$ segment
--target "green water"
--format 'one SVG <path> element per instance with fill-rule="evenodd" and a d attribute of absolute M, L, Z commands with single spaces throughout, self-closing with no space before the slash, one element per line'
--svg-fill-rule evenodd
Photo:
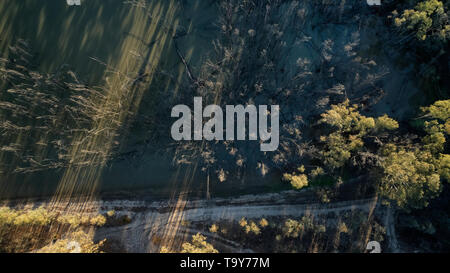
<path fill-rule="evenodd" d="M 142 28 L 148 28 L 152 20 L 160 21 L 155 33 L 172 26 L 169 22 L 165 27 L 163 20 L 171 8 L 175 10 L 175 19 L 184 25 L 193 24 L 199 27 L 207 27 L 210 16 L 194 18 L 195 13 L 202 10 L 214 11 L 214 5 L 209 5 L 207 1 L 188 1 L 184 4 L 180 1 L 150 1 L 154 14 L 162 16 L 153 20 L 151 13 L 147 18 L 147 22 L 143 20 L 138 29 L 133 25 L 132 18 L 138 13 L 142 13 L 143 8 L 135 8 L 120 1 L 112 0 L 99 0 L 83 1 L 82 6 L 68 6 L 65 0 L 23 0 L 19 1 L 11 0 L 5 0 L 0 2 L 0 51 L 3 55 L 7 54 L 7 47 L 18 38 L 24 39 L 29 42 L 37 55 L 35 61 L 40 65 L 39 70 L 51 73 L 56 70 L 62 65 L 67 64 L 82 78 L 91 82 L 98 82 L 103 73 L 103 67 L 89 58 L 94 57 L 109 63 L 137 48 L 125 48 L 126 40 L 131 38 L 142 42 L 142 47 L 149 49 L 152 45 L 146 45 L 145 41 L 148 37 L 141 37 Z M 191 39 L 190 44 L 194 44 L 197 48 L 209 43 L 208 33 L 200 35 L 194 31 L 190 35 Z M 199 56 L 204 49 L 200 47 L 195 53 Z M 167 52 L 168 56 L 175 52 Z M 167 56 L 163 57 L 167 60 L 171 58 Z M 176 3 L 170 7 L 170 2 Z"/>
<path fill-rule="evenodd" d="M 3 0 L 0 4 L 0 52 L 3 57 L 8 57 L 9 48 L 18 38 L 28 42 L 34 54 L 33 64 L 37 65 L 34 69 L 43 73 L 54 73 L 64 66 L 70 68 L 80 79 L 91 85 L 104 85 L 106 67 L 101 62 L 123 72 L 128 71 L 129 59 L 135 57 L 139 61 L 134 61 L 129 69 L 139 68 L 150 71 L 155 66 L 159 70 L 171 72 L 180 81 L 185 75 L 185 68 L 175 50 L 171 37 L 181 31 L 185 34 L 180 39 L 180 49 L 193 67 L 202 62 L 207 54 L 212 48 L 212 42 L 220 32 L 215 24 L 217 13 L 216 1 L 195 0 L 191 1 L 148 1 L 145 6 L 134 7 L 117 0 L 96 0 L 82 1 L 82 6 L 68 6 L 64 0 Z M 170 196 L 182 192 L 189 192 L 201 196 L 205 196 L 207 175 L 194 165 L 179 167 L 173 166 L 171 155 L 147 154 L 138 159 L 114 162 L 102 168 L 96 192 L 154 197 Z M 0 198 L 44 197 L 54 195 L 64 178 L 66 170 L 60 170 L 27 174 L 16 174 L 10 168 L 2 178 L 1 185 Z M 220 183 L 212 178 L 208 189 L 219 194 L 240 194 L 245 192 L 270 190 L 278 187 L 278 176 L 263 182 L 254 174 L 244 179 L 237 179 L 232 183 Z M 145 91 L 139 107 L 133 110 L 139 115 L 152 115 L 151 106 L 166 98 L 152 96 L 155 89 L 176 88 L 177 84 L 153 80 Z M 133 145 L 146 137 L 146 132 L 136 129 L 125 136 L 123 152 L 134 149 Z M 83 175 L 77 179 L 84 180 Z"/>
<path fill-rule="evenodd" d="M 222 146 L 209 143 L 214 151 L 214 170 L 208 171 L 200 159 L 184 164 L 177 164 L 170 136 L 170 110 L 177 102 L 178 94 L 183 104 L 192 104 L 193 96 L 186 67 L 190 67 L 195 75 L 201 77 L 208 60 L 231 63 L 242 70 L 229 69 L 231 75 L 220 74 L 229 81 L 220 83 L 229 87 L 214 89 L 221 102 L 265 104 L 280 103 L 287 116 L 308 116 L 313 114 L 315 102 L 303 98 L 301 87 L 309 82 L 298 82 L 298 86 L 291 85 L 291 80 L 298 69 L 298 61 L 306 57 L 311 63 L 311 74 L 320 73 L 325 64 L 321 49 L 324 43 L 333 42 L 333 57 L 347 61 L 346 45 L 360 40 L 368 46 L 378 43 L 370 28 L 366 30 L 357 23 L 341 21 L 340 17 L 360 22 L 353 9 L 347 10 L 353 14 L 334 14 L 338 23 L 332 23 L 319 12 L 330 12 L 330 8 L 304 11 L 315 7 L 307 1 L 279 1 L 269 9 L 260 3 L 256 12 L 246 0 L 233 10 L 226 11 L 225 1 L 207 0 L 160 0 L 146 1 L 84 0 L 81 6 L 68 6 L 65 0 L 1 0 L 0 5 L 0 56 L 7 58 L 12 44 L 19 39 L 26 40 L 34 52 L 33 69 L 42 73 L 52 74 L 64 67 L 73 71 L 82 81 L 90 86 L 105 87 L 107 100 L 100 108 L 116 114 L 124 125 L 116 126 L 112 117 L 101 117 L 92 126 L 93 131 L 102 132 L 112 125 L 113 133 L 120 132 L 118 138 L 104 135 L 90 139 L 82 145 L 83 136 L 74 136 L 73 149 L 69 153 L 73 159 L 84 151 L 95 148 L 111 155 L 115 142 L 119 143 L 119 152 L 126 155 L 120 160 L 113 160 L 101 166 L 87 166 L 83 168 L 64 168 L 36 173 L 15 173 L 14 166 L 0 170 L 0 199 L 27 197 L 43 197 L 57 195 L 68 189 L 85 193 L 141 196 L 145 198 L 174 196 L 180 193 L 190 193 L 204 198 L 208 190 L 214 195 L 232 195 L 289 189 L 289 184 L 281 182 L 280 173 L 296 161 L 288 151 L 277 157 L 277 153 L 267 155 L 254 149 L 257 145 L 240 142 L 235 145 L 240 149 L 236 157 Z M 292 92 L 293 99 L 272 100 L 269 93 L 287 86 L 299 90 Z M 339 72 L 329 80 L 352 88 L 354 77 L 347 71 Z M 236 94 L 244 90 L 252 90 L 258 81 L 266 82 L 268 90 L 248 97 Z M 36 140 L 22 134 L 16 142 L 33 147 L 37 154 L 47 155 L 45 148 L 34 147 Z M 139 79 L 145 74 L 145 81 L 136 83 L 127 93 L 120 88 L 121 78 Z M 217 41 L 236 46 L 232 62 L 228 59 L 226 50 L 218 50 Z M 328 82 L 316 82 L 312 76 L 310 80 L 312 90 L 320 95 L 327 87 Z M 0 151 L 0 166 L 10 164 L 10 155 Z M 226 182 L 220 182 L 220 168 L 226 168 Z M 231 30 L 223 29 L 226 24 L 220 19 L 235 22 Z M 262 175 L 259 166 L 269 165 L 269 173 Z M 195 148 L 198 156 L 203 152 L 203 146 Z M 382 102 L 379 108 L 384 114 L 387 108 Z M 252 37 L 252 28 L 258 29 L 257 37 Z M 272 51 L 274 56 L 263 63 L 264 56 L 270 56 Z M 127 95 L 127 101 L 121 101 L 123 93 Z M 307 17 L 301 22 L 299 13 Z M 212 58 L 220 52 L 220 60 Z M 210 78 L 214 78 L 214 72 L 208 71 Z M 384 86 L 388 91 L 396 86 Z M 126 2 L 141 3 L 132 6 Z M 276 157 L 283 162 L 274 163 Z M 285 125 L 299 126 L 294 123 Z"/>

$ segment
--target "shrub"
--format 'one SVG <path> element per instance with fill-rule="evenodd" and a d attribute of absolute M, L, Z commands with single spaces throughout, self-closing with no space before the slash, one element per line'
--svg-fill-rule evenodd
<path fill-rule="evenodd" d="M 219 229 L 219 227 L 215 224 L 214 224 L 210 227 L 209 231 L 213 233 L 217 233 L 217 232 Z"/>
<path fill-rule="evenodd" d="M 182 253 L 218 253 L 218 251 L 210 244 L 206 242 L 206 237 L 200 234 L 200 233 L 196 233 L 198 234 L 192 236 L 192 242 L 189 242 L 183 243 L 182 248 Z"/>
<path fill-rule="evenodd" d="M 300 175 L 284 174 L 283 177 L 283 179 L 291 183 L 292 186 L 296 189 L 301 189 L 307 186 L 308 184 L 308 179 L 306 175 L 302 174 Z"/>

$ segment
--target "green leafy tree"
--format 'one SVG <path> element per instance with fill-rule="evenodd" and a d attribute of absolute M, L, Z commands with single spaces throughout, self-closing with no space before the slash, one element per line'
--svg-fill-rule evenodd
<path fill-rule="evenodd" d="M 363 137 L 369 135 L 375 135 L 383 131 L 390 130 L 394 130 L 398 128 L 398 123 L 385 115 L 376 119 L 359 114 L 357 105 L 351 105 L 348 100 L 338 105 L 333 105 L 331 109 L 321 115 L 320 123 L 326 124 L 334 130 L 327 136 L 322 136 L 321 139 L 326 145 L 325 149 L 321 152 L 325 166 L 331 169 L 342 168 L 350 158 L 353 152 L 360 150 L 364 147 Z"/>
<path fill-rule="evenodd" d="M 391 145 L 391 149 L 386 155 L 382 163 L 383 169 L 383 173 L 379 190 L 382 196 L 394 202 L 400 207 L 405 207 L 420 208 L 428 205 L 428 200 L 438 195 L 441 187 L 439 171 L 434 158 L 430 152 L 417 149 L 412 151 L 408 151 L 402 148 Z"/>
<path fill-rule="evenodd" d="M 439 173 L 443 179 L 445 179 L 448 181 L 450 181 L 450 155 L 446 154 L 442 154 L 440 158 L 439 165 Z"/>
<path fill-rule="evenodd" d="M 398 147 L 393 144 L 387 145 L 382 152 L 384 159 L 382 164 L 384 174 L 381 180 L 380 191 L 381 195 L 394 202 L 401 207 L 421 208 L 427 206 L 430 199 L 436 197 L 440 193 L 441 187 L 441 178 L 448 180 L 450 177 L 450 155 L 444 153 L 446 140 L 449 131 L 450 111 L 450 100 L 436 101 L 433 105 L 422 108 L 424 123 L 424 131 L 428 134 L 422 138 L 422 142 L 412 147 Z"/>
<path fill-rule="evenodd" d="M 404 28 L 409 31 L 416 31 L 416 37 L 420 40 L 426 40 L 430 36 L 438 37 L 440 40 L 445 41 L 450 38 L 450 25 L 448 21 L 448 17 L 445 11 L 444 5 L 441 1 L 435 0 L 427 0 L 417 4 L 414 9 L 405 9 L 400 17 L 395 18 L 395 22 L 396 26 Z"/>
<path fill-rule="evenodd" d="M 432 106 L 427 107 L 423 107 L 422 110 L 424 114 L 424 118 L 429 119 L 424 122 L 424 129 L 428 134 L 423 138 L 423 142 L 426 148 L 435 154 L 443 152 L 446 141 L 446 137 L 450 132 L 450 100 L 444 100 L 435 102 Z"/>

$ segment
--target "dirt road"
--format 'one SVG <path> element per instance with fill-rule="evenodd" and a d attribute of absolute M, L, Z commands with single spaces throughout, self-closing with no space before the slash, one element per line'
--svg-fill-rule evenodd
<path fill-rule="evenodd" d="M 314 216 L 352 211 L 357 209 L 371 214 L 377 208 L 379 213 L 384 216 L 387 231 L 386 235 L 389 242 L 389 251 L 399 252 L 398 244 L 395 233 L 395 228 L 392 211 L 378 205 L 377 198 L 340 202 L 329 204 L 300 204 L 290 203 L 282 197 L 284 193 L 280 193 L 278 204 L 263 203 L 263 198 L 254 204 L 254 196 L 241 197 L 237 199 L 202 201 L 195 201 L 191 202 L 181 200 L 168 206 L 149 204 L 145 206 L 134 204 L 127 208 L 122 202 L 123 211 L 117 211 L 118 215 L 127 214 L 133 218 L 133 222 L 125 226 L 102 228 L 95 234 L 99 238 L 113 238 L 121 242 L 127 251 L 136 252 L 151 252 L 158 251 L 158 246 L 152 244 L 152 239 L 155 235 L 162 238 L 168 238 L 184 234 L 195 234 L 196 230 L 190 230 L 183 226 L 182 222 L 197 222 L 214 223 L 222 220 L 233 221 L 238 221 L 243 217 L 250 219 L 257 219 L 276 216 L 297 218 L 307 214 Z M 234 251 L 247 252 L 251 250 L 241 248 L 237 242 L 232 242 L 220 237 L 216 234 L 203 234 L 211 235 Z M 117 208 L 117 204 L 103 204 L 102 211 Z M 132 212 L 136 207 L 140 208 L 141 212 Z"/>

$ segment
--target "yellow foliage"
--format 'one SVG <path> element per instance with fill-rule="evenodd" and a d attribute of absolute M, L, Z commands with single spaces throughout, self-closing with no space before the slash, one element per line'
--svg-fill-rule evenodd
<path fill-rule="evenodd" d="M 448 181 L 450 181 L 450 155 L 446 154 L 441 154 L 440 160 L 439 163 L 439 173 L 442 177 Z"/>
<path fill-rule="evenodd" d="M 302 224 L 298 221 L 291 219 L 287 219 L 284 225 L 283 232 L 283 233 L 285 237 L 290 237 L 295 238 L 299 237 L 302 232 L 303 232 L 304 228 L 303 224 Z"/>
<path fill-rule="evenodd" d="M 450 117 L 450 100 L 443 100 L 439 101 L 436 101 L 433 105 L 426 107 L 422 107 L 421 109 L 424 113 L 425 115 L 434 119 L 438 119 L 442 121 L 447 121 Z"/>
<path fill-rule="evenodd" d="M 376 133 L 385 130 L 393 130 L 398 128 L 398 123 L 394 120 L 385 115 L 376 119 L 359 114 L 357 105 L 350 105 L 349 100 L 340 104 L 331 106 L 331 109 L 321 115 L 320 123 L 326 124 L 332 127 L 334 131 L 326 136 L 321 136 L 321 141 L 326 143 L 326 148 L 321 152 L 325 166 L 334 169 L 343 167 L 350 158 L 353 152 L 357 151 L 363 148 L 364 144 L 362 138 L 370 133 Z"/>
<path fill-rule="evenodd" d="M 409 206 L 419 208 L 427 205 L 429 198 L 437 195 L 440 190 L 440 178 L 434 157 L 430 152 L 417 150 L 413 151 L 407 151 L 401 149 L 392 151 L 387 155 L 383 162 L 384 175 L 381 181 L 380 190 L 381 194 L 388 199 L 396 202 L 398 206 L 403 207 Z"/>
<path fill-rule="evenodd" d="M 448 25 L 444 25 L 440 23 L 441 19 L 445 14 L 444 6 L 442 2 L 437 0 L 426 0 L 417 4 L 414 9 L 408 9 L 404 11 L 401 17 L 395 18 L 395 25 L 398 27 L 405 27 L 405 29 L 410 30 L 416 31 L 416 35 L 417 39 L 422 40 L 426 40 L 429 33 L 433 35 L 433 31 L 437 30 L 436 34 L 439 38 L 443 40 L 447 39 L 449 29 Z"/>
<path fill-rule="evenodd" d="M 304 165 L 302 165 L 297 169 L 300 173 L 304 173 L 305 172 L 305 168 Z"/>
<path fill-rule="evenodd" d="M 242 220 L 239 221 L 239 225 L 242 227 L 246 226 L 247 224 L 247 222 L 245 218 L 244 217 L 240 219 Z"/>
<path fill-rule="evenodd" d="M 163 245 L 160 249 L 160 253 L 172 253 L 172 252 L 168 247 L 164 246 Z"/>
<path fill-rule="evenodd" d="M 398 122 L 390 118 L 386 115 L 384 115 L 376 119 L 376 129 L 377 131 L 386 130 L 393 130 L 398 129 L 399 125 Z"/>
<path fill-rule="evenodd" d="M 282 226 L 283 235 L 286 237 L 296 238 L 300 236 L 305 232 L 307 231 L 311 231 L 319 233 L 322 233 L 326 231 L 326 229 L 324 225 L 316 224 L 312 221 L 314 220 L 308 216 L 304 216 L 300 221 L 298 221 L 291 219 L 286 220 L 283 227 Z"/>
<path fill-rule="evenodd" d="M 349 230 L 345 222 L 340 222 L 342 223 L 339 223 L 338 229 L 339 233 L 348 233 L 349 231 Z"/>
<path fill-rule="evenodd" d="M 0 225 L 13 225 L 17 226 L 30 225 L 37 225 L 44 226 L 49 225 L 52 223 L 66 224 L 71 226 L 71 227 L 75 228 L 81 225 L 86 225 L 103 226 L 106 222 L 106 218 L 102 215 L 89 216 L 77 213 L 69 214 L 59 214 L 59 213 L 50 211 L 42 207 L 36 209 L 22 210 L 17 210 L 6 207 L 2 207 L 0 210 Z"/>
<path fill-rule="evenodd" d="M 182 244 L 182 253 L 218 253 L 218 251 L 210 244 L 206 242 L 206 237 L 202 235 L 199 233 L 195 234 L 197 235 L 193 235 L 191 243 L 187 242 Z"/>
<path fill-rule="evenodd" d="M 254 233 L 255 235 L 259 235 L 260 233 L 260 229 L 255 222 L 252 221 L 249 226 L 250 228 L 250 232 Z"/>
<path fill-rule="evenodd" d="M 98 215 L 90 219 L 90 224 L 96 226 L 103 226 L 106 222 L 106 218 L 102 215 Z"/>
<path fill-rule="evenodd" d="M 313 178 L 319 176 L 326 174 L 324 173 L 326 172 L 322 169 L 324 168 L 318 167 L 316 169 L 312 170 L 310 174 Z"/>
<path fill-rule="evenodd" d="M 264 218 L 262 218 L 259 223 L 260 226 L 263 227 L 263 228 L 268 226 L 269 224 L 269 222 Z"/>
<path fill-rule="evenodd" d="M 219 229 L 219 227 L 215 224 L 214 224 L 210 227 L 209 231 L 213 233 L 217 233 L 217 232 Z"/>
<path fill-rule="evenodd" d="M 284 174 L 283 177 L 283 179 L 290 182 L 292 186 L 296 189 L 301 189 L 307 186 L 308 184 L 308 180 L 307 176 L 303 174 L 297 175 L 288 174 Z"/>

